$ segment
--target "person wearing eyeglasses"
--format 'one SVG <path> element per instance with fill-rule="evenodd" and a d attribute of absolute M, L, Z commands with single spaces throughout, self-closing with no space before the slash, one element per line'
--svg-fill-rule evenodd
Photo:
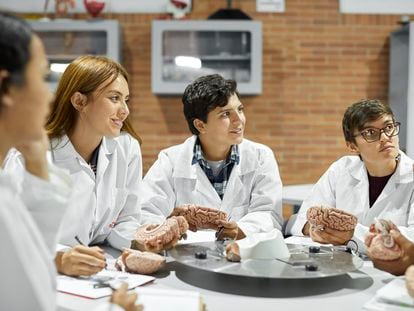
<path fill-rule="evenodd" d="M 414 161 L 400 150 L 398 134 L 400 127 L 400 123 L 396 121 L 393 113 L 389 106 L 384 104 L 378 100 L 361 100 L 348 107 L 343 117 L 342 126 L 346 144 L 351 154 L 343 157 L 333 163 L 314 186 L 309 196 L 303 203 L 297 215 L 288 221 L 287 233 L 295 236 L 309 235 L 313 241 L 326 244 L 332 243 L 336 245 L 345 244 L 352 239 L 358 244 L 360 251 L 364 251 L 364 239 L 375 218 L 390 220 L 397 225 L 402 234 L 414 240 L 414 178 L 413 167 Z M 320 206 L 333 207 L 355 215 L 359 219 L 355 229 L 347 231 L 334 230 L 326 227 L 312 226 L 307 222 L 306 213 L 310 207 Z"/>

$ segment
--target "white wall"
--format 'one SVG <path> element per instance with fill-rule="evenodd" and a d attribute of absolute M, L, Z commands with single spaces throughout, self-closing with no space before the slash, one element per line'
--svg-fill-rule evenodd
<path fill-rule="evenodd" d="M 405 15 L 414 14 L 414 0 L 339 0 L 340 8 L 340 13 L 361 14 L 398 14 Z"/>

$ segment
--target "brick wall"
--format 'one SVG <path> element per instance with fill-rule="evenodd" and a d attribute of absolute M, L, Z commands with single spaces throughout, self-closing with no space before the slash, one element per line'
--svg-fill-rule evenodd
<path fill-rule="evenodd" d="M 326 169 L 330 163 L 346 152 L 340 125 L 344 108 L 360 98 L 378 98 L 387 102 L 389 33 L 398 28 L 399 16 L 377 15 L 345 15 L 338 12 L 338 0 L 286 0 L 286 12 L 282 14 L 257 13 L 254 0 L 233 1 L 233 7 L 241 9 L 255 19 L 263 22 L 263 95 L 241 98 L 245 105 L 247 118 L 246 137 L 270 146 L 276 155 L 284 184 L 315 182 Z M 182 142 L 189 134 L 182 112 L 180 97 L 156 97 L 151 92 L 151 44 L 151 20 L 162 17 L 158 14 L 108 15 L 119 20 L 122 26 L 124 44 L 123 51 L 124 63 L 131 75 L 132 115 L 133 123 L 143 138 L 142 149 L 145 173 L 155 159 L 160 149 Z M 193 0 L 193 10 L 189 19 L 204 19 L 218 9 L 225 6 L 226 1 Z"/>

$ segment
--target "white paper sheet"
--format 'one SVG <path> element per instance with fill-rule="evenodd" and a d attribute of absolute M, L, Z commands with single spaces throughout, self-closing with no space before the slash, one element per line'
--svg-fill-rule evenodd
<path fill-rule="evenodd" d="M 57 278 L 57 290 L 64 293 L 71 294 L 87 298 L 94 299 L 112 295 L 112 291 L 110 287 L 94 288 L 94 285 L 99 283 L 98 278 L 111 278 L 108 282 L 114 287 L 118 287 L 121 282 L 127 282 L 129 290 L 153 281 L 154 277 L 145 275 L 133 274 L 118 271 L 104 270 L 90 277 L 80 277 L 76 278 L 63 275 L 59 275 Z"/>
<path fill-rule="evenodd" d="M 378 290 L 374 298 L 373 298 L 364 305 L 364 308 L 368 310 L 391 311 L 404 310 L 413 310 L 414 306 L 414 300 L 408 293 L 406 287 L 404 278 L 396 278 L 383 287 Z"/>
<path fill-rule="evenodd" d="M 203 242 L 209 242 L 214 241 L 216 240 L 215 235 L 216 231 L 212 230 L 199 230 L 195 232 L 189 231 L 187 231 L 187 239 L 185 240 L 181 240 L 177 243 L 180 244 L 196 243 Z"/>
<path fill-rule="evenodd" d="M 138 294 L 138 303 L 144 305 L 144 311 L 157 311 L 161 310 L 176 311 L 197 311 L 202 310 L 202 301 L 200 293 L 191 291 L 170 290 L 158 289 L 154 289 L 146 287 L 141 287 L 134 289 Z"/>
<path fill-rule="evenodd" d="M 311 246 L 332 246 L 332 244 L 322 244 L 312 241 L 312 239 L 308 236 L 291 236 L 285 239 L 285 243 L 290 244 L 308 245 Z"/>

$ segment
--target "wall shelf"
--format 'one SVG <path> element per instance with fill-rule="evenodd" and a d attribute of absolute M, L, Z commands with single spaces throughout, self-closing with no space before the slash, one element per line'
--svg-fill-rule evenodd
<path fill-rule="evenodd" d="M 29 21 L 29 23 L 42 40 L 45 46 L 46 52 L 51 68 L 51 74 L 48 79 L 51 90 L 55 89 L 62 72 L 57 72 L 53 70 L 52 64 L 63 65 L 58 68 L 63 68 L 79 56 L 89 54 L 106 56 L 116 61 L 121 62 L 121 46 L 120 27 L 118 21 L 112 20 L 98 20 L 82 21 L 78 20 L 62 19 L 63 20 L 43 21 Z"/>
<path fill-rule="evenodd" d="M 163 95 L 181 95 L 188 84 L 200 76 L 217 73 L 228 79 L 230 78 L 236 80 L 238 84 L 238 91 L 242 94 L 261 94 L 262 90 L 262 33 L 261 22 L 255 21 L 227 21 L 210 20 L 206 21 L 153 21 L 152 26 L 152 93 Z"/>

